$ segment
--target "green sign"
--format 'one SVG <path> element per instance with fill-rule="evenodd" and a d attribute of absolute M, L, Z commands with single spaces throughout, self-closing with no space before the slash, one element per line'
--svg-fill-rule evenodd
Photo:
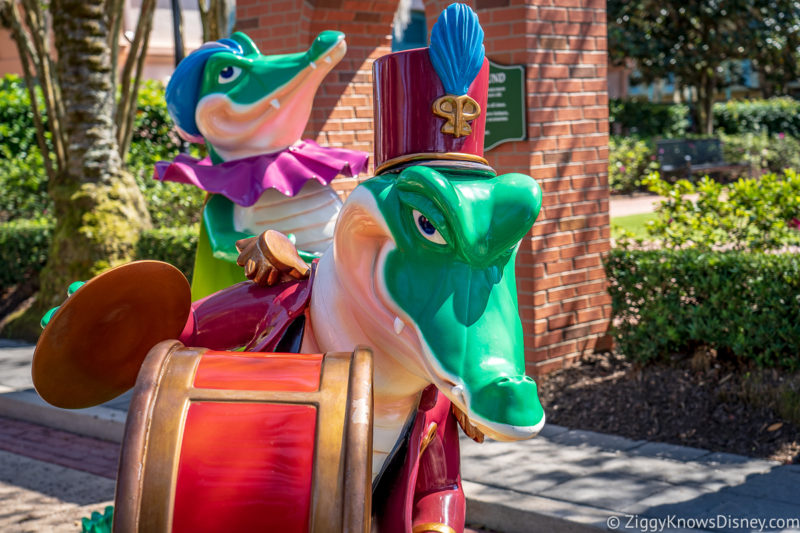
<path fill-rule="evenodd" d="M 526 122 L 525 69 L 524 65 L 517 65 L 505 66 L 497 64 L 489 60 L 490 69 L 484 145 L 487 151 L 505 142 L 525 140 L 527 131 Z"/>

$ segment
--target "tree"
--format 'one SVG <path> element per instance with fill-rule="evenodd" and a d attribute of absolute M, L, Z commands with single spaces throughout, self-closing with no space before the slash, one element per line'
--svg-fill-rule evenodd
<path fill-rule="evenodd" d="M 619 64 L 626 58 L 633 58 L 644 82 L 674 74 L 682 85 L 694 87 L 698 95 L 696 121 L 702 133 L 711 134 L 713 126 L 712 107 L 715 92 L 738 82 L 735 60 L 752 59 L 759 70 L 770 75 L 771 79 L 795 79 L 799 72 L 797 63 L 784 60 L 784 54 L 795 52 L 800 41 L 800 9 L 793 0 L 699 0 L 692 2 L 669 0 L 608 0 L 609 36 L 609 50 L 611 63 Z"/>
<path fill-rule="evenodd" d="M 231 14 L 234 8 L 232 0 L 198 0 L 198 4 L 200 13 L 203 35 L 203 42 L 215 41 L 228 36 L 229 22 Z"/>
<path fill-rule="evenodd" d="M 150 227 L 150 218 L 142 196 L 133 178 L 124 168 L 124 157 L 130 146 L 138 92 L 156 0 L 143 0 L 137 29 L 121 71 L 118 76 L 119 43 L 123 0 L 52 0 L 48 11 L 39 0 L 0 0 L 0 21 L 10 29 L 17 46 L 32 104 L 38 144 L 43 155 L 48 179 L 48 192 L 53 201 L 56 224 L 48 262 L 41 274 L 41 290 L 33 307 L 28 314 L 30 318 L 61 302 L 69 282 L 88 278 L 108 267 L 130 260 L 141 230 Z M 59 55 L 56 62 L 50 49 L 51 38 Z M 19 335 L 32 320 L 21 320 Z"/>
<path fill-rule="evenodd" d="M 762 4 L 778 4 L 772 6 L 762 5 L 757 7 L 760 13 L 752 27 L 747 56 L 753 60 L 753 67 L 759 74 L 760 87 L 763 97 L 769 97 L 781 94 L 787 94 L 787 84 L 800 76 L 800 19 L 800 2 L 762 2 Z"/>

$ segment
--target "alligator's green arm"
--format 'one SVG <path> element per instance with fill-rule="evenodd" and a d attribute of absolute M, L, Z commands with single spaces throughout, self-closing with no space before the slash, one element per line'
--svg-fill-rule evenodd
<path fill-rule="evenodd" d="M 233 226 L 233 214 L 234 204 L 222 195 L 212 195 L 208 201 L 203 212 L 203 223 L 207 233 L 214 258 L 236 263 L 239 253 L 235 245 L 238 240 L 252 237 L 251 234 L 238 231 Z"/>
<path fill-rule="evenodd" d="M 221 195 L 213 195 L 207 203 L 203 215 L 203 222 L 208 235 L 214 258 L 236 263 L 239 253 L 235 245 L 238 240 L 254 236 L 248 233 L 237 231 L 233 226 L 233 212 L 234 204 Z M 322 254 L 298 250 L 298 253 L 303 260 L 309 263 L 319 258 Z M 288 234 L 289 239 L 294 242 L 294 235 Z"/>

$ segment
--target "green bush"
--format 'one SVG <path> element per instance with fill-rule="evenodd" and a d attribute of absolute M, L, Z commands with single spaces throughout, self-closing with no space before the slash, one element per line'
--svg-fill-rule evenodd
<path fill-rule="evenodd" d="M 750 133 L 731 135 L 720 132 L 719 136 L 722 141 L 723 154 L 725 161 L 733 164 L 742 163 L 750 165 L 753 174 L 759 174 L 765 171 L 769 172 L 778 173 L 786 169 L 800 169 L 800 140 L 784 134 L 775 134 L 769 135 L 765 132 L 761 134 Z"/>
<path fill-rule="evenodd" d="M 25 159 L 33 151 L 39 152 L 37 141 L 32 109 L 29 95 L 24 80 L 13 73 L 0 78 L 0 159 Z M 40 107 L 43 101 L 41 97 L 38 100 Z"/>
<path fill-rule="evenodd" d="M 148 210 L 155 227 L 176 227 L 194 224 L 199 221 L 205 194 L 202 190 L 190 185 L 171 182 L 159 182 L 153 178 L 155 163 L 161 160 L 171 160 L 179 154 L 180 140 L 174 131 L 165 102 L 163 84 L 153 81 L 147 81 L 140 88 L 137 112 L 130 151 L 127 158 L 128 169 L 133 173 L 148 205 Z M 194 144 L 193 149 L 195 157 L 201 155 Z"/>
<path fill-rule="evenodd" d="M 41 270 L 47 259 L 53 225 L 51 220 L 42 219 L 34 220 L 17 220 L 0 224 L 0 263 L 2 267 L 0 271 L 0 288 L 12 286 L 27 279 L 30 275 Z"/>
<path fill-rule="evenodd" d="M 757 133 L 778 134 L 782 133 L 791 137 L 800 137 L 800 101 L 787 97 L 753 100 L 734 100 L 723 103 L 715 103 L 713 109 L 714 129 L 721 129 L 728 134 Z"/>
<path fill-rule="evenodd" d="M 0 157 L 0 203 L 0 222 L 17 219 L 35 219 L 46 215 L 51 209 L 52 203 L 47 193 L 47 181 L 43 177 L 45 173 L 41 154 L 38 149 L 34 149 L 23 157 L 21 156 L 15 159 L 8 159 Z"/>
<path fill-rule="evenodd" d="M 196 225 L 191 227 L 161 228 L 143 232 L 137 244 L 136 253 L 136 259 L 151 259 L 163 261 L 171 264 L 183 272 L 191 282 L 198 233 Z"/>
<path fill-rule="evenodd" d="M 175 183 L 162 183 L 153 179 L 154 164 L 160 160 L 172 160 L 179 152 L 179 139 L 173 131 L 164 98 L 164 87 L 160 82 L 148 81 L 141 85 L 131 147 L 126 159 L 127 167 L 134 175 L 147 203 L 155 227 L 183 226 L 196 223 L 199 219 L 205 193 L 193 186 Z M 23 80 L 17 76 L 9 75 L 0 80 L 0 190 L 4 191 L 0 203 L 0 222 L 20 218 L 37 218 L 49 208 L 50 200 L 47 194 L 47 180 L 40 151 L 36 143 L 35 132 L 29 97 Z M 193 147 L 194 155 L 203 155 L 197 147 Z"/>
<path fill-rule="evenodd" d="M 699 347 L 713 348 L 722 356 L 731 356 L 764 367 L 782 367 L 792 370 L 800 369 L 800 256 L 795 254 L 766 254 L 735 252 L 715 252 L 696 249 L 670 250 L 637 250 L 617 248 L 610 252 L 605 265 L 608 278 L 614 318 L 613 334 L 619 350 L 631 359 L 642 362 L 666 357 L 674 353 L 691 353 Z"/>
<path fill-rule="evenodd" d="M 612 136 L 609 140 L 609 186 L 613 192 L 624 193 L 629 193 L 641 188 L 643 179 L 651 172 L 659 168 L 653 149 L 648 143 L 635 137 L 622 137 Z"/>
<path fill-rule="evenodd" d="M 618 134 L 631 134 L 643 137 L 681 137 L 685 135 L 688 124 L 689 108 L 681 104 L 675 104 L 655 103 L 647 101 L 620 99 L 610 99 L 609 104 L 609 120 L 611 124 L 611 131 Z"/>
<path fill-rule="evenodd" d="M 655 173 L 644 180 L 650 191 L 665 197 L 656 210 L 656 219 L 647 224 L 648 234 L 664 246 L 675 247 L 694 246 L 706 249 L 717 248 L 760 251 L 772 250 L 800 242 L 800 175 L 792 170 L 787 170 L 782 174 L 766 174 L 758 178 L 743 178 L 725 186 L 706 177 L 695 185 L 683 178 L 672 185 Z"/>
<path fill-rule="evenodd" d="M 53 225 L 53 221 L 49 219 L 16 220 L 0 224 L 0 264 L 4 265 L 0 272 L 0 289 L 12 286 L 27 279 L 30 275 L 41 270 L 47 261 Z M 139 259 L 154 259 L 170 263 L 180 269 L 191 281 L 197 237 L 197 226 L 189 227 L 163 228 L 144 231 L 137 245 L 135 257 Z"/>

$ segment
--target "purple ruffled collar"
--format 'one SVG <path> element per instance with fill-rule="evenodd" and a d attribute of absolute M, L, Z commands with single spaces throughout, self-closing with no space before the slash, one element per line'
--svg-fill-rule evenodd
<path fill-rule="evenodd" d="M 323 185 L 330 183 L 337 175 L 356 176 L 367 167 L 368 153 L 339 148 L 322 147 L 310 140 L 303 140 L 280 152 L 235 160 L 213 165 L 208 157 L 201 160 L 180 153 L 172 162 L 162 161 L 156 163 L 154 178 L 158 180 L 192 184 L 207 192 L 221 194 L 240 206 L 246 207 L 254 204 L 265 190 L 273 188 L 288 196 L 295 196 L 308 180 L 315 179 Z"/>

